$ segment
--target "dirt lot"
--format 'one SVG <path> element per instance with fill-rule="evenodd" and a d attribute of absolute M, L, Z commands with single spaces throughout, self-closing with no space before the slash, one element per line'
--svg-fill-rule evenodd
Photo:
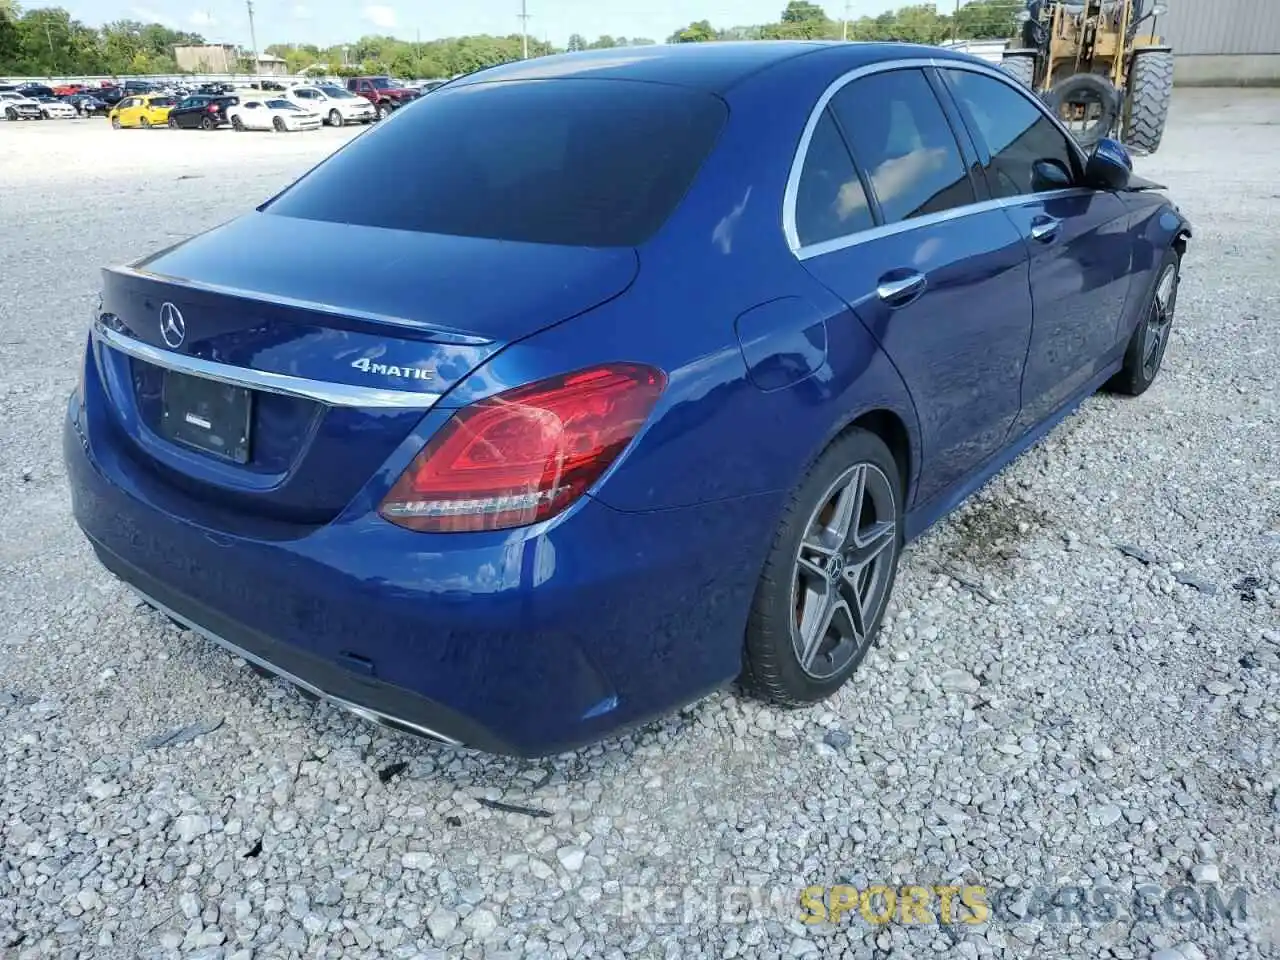
<path fill-rule="evenodd" d="M 1100 395 L 907 554 L 883 643 L 837 700 L 807 711 L 775 712 L 726 691 L 640 732 L 543 764 L 498 760 L 390 734 L 306 700 L 140 605 L 95 563 L 71 520 L 58 436 L 101 265 L 134 258 L 249 209 L 356 133 L 350 130 L 288 135 L 110 130 L 105 120 L 0 125 L 0 956 L 42 956 L 744 957 L 1248 958 L 1280 955 L 1280 425 L 1275 382 L 1280 365 L 1280 98 L 1265 92 L 1180 91 L 1164 148 L 1137 169 L 1165 184 L 1196 227 L 1162 379 L 1138 401 Z M 838 924 L 802 922 L 805 886 L 924 885 L 936 916 L 939 886 L 982 887 L 989 914 L 970 923 L 870 923 L 858 910 Z M 153 747 L 151 737 L 196 723 L 213 729 L 194 739 Z"/>

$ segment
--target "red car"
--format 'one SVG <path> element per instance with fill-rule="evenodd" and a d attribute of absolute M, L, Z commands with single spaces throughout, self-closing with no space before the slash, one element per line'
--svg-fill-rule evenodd
<path fill-rule="evenodd" d="M 377 110 L 378 119 L 383 119 L 396 109 L 418 98 L 422 94 L 418 90 L 406 87 L 388 76 L 373 76 L 369 77 L 355 77 L 347 79 L 347 89 L 351 92 L 363 97 L 371 102 Z"/>

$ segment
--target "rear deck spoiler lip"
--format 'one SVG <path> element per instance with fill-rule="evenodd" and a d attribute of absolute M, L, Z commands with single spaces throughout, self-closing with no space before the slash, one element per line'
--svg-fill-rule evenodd
<path fill-rule="evenodd" d="M 495 343 L 492 339 L 443 328 L 416 320 L 330 304 L 239 288 L 153 272 L 128 265 L 105 267 L 104 272 L 126 277 L 167 284 L 191 290 L 309 311 L 341 318 L 389 326 L 402 331 L 410 331 L 437 343 L 461 346 L 486 346 Z"/>

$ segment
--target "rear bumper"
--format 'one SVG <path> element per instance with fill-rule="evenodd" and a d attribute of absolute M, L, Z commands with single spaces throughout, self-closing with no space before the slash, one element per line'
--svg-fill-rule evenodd
<path fill-rule="evenodd" d="M 207 500 L 196 505 L 148 467 L 113 423 L 99 383 L 88 378 L 86 404 L 70 403 L 63 441 L 75 517 L 106 568 L 177 619 L 274 673 L 359 715 L 405 730 L 501 754 L 540 757 L 579 746 L 670 711 L 730 681 L 739 672 L 742 635 L 771 521 L 768 504 L 752 499 L 649 514 L 625 514 L 586 498 L 549 530 L 436 536 L 410 533 L 370 515 L 349 514 L 319 528 L 286 529 L 240 515 L 219 520 Z"/>
<path fill-rule="evenodd" d="M 452 710 L 397 686 L 376 679 L 360 677 L 301 648 L 281 642 L 236 622 L 214 609 L 177 592 L 161 580 L 132 565 L 90 537 L 90 542 L 101 564 L 153 606 L 236 655 L 334 705 L 366 720 L 452 745 L 463 744 L 489 752 L 511 754 L 519 751 Z"/>

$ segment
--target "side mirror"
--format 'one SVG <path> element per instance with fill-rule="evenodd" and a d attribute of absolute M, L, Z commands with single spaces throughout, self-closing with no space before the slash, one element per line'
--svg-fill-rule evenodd
<path fill-rule="evenodd" d="M 1044 192 L 1061 189 L 1066 189 L 1074 186 L 1070 171 L 1058 160 L 1049 158 L 1035 161 L 1032 166 L 1032 188 L 1034 192 Z"/>
<path fill-rule="evenodd" d="M 1108 191 L 1118 191 L 1127 188 L 1132 172 L 1132 161 L 1126 148 L 1116 140 L 1105 138 L 1097 143 L 1087 161 L 1085 173 L 1085 182 L 1088 187 Z"/>

